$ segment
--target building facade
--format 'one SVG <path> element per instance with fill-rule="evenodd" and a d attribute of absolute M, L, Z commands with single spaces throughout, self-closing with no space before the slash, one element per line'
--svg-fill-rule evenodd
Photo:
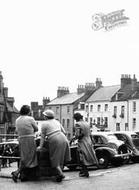
<path fill-rule="evenodd" d="M 42 114 L 46 106 L 50 101 L 50 98 L 48 97 L 44 98 L 46 97 L 43 97 L 42 105 L 39 105 L 39 103 L 34 101 L 32 102 L 31 103 L 31 114 L 34 118 L 36 120 L 40 120 L 38 121 L 43 120 L 44 120 L 44 118 L 43 114 Z"/>
<path fill-rule="evenodd" d="M 111 107 L 111 99 L 113 96 L 119 89 L 120 88 L 119 85 L 114 85 L 116 86 L 108 86 L 99 88 L 96 92 L 94 92 L 86 102 L 85 105 L 85 109 L 86 113 L 84 117 L 86 121 L 88 121 L 89 122 L 91 127 L 95 130 L 95 129 L 100 130 L 98 129 L 105 130 L 110 130 L 110 126 L 112 125 L 112 119 L 111 114 L 112 116 Z"/>
<path fill-rule="evenodd" d="M 70 93 L 68 87 L 58 87 L 57 93 L 57 97 L 51 101 L 46 105 L 45 109 L 51 109 L 53 110 L 55 114 L 55 118 L 59 120 L 64 127 L 66 131 L 68 139 L 70 139 L 73 137 L 74 133 L 74 121 L 73 116 L 78 107 L 80 101 L 81 102 L 85 102 L 88 97 L 98 88 L 102 85 L 101 81 L 97 80 L 97 87 L 93 84 L 95 83 L 87 83 L 84 85 L 78 85 L 77 91 L 73 93 Z"/>
<path fill-rule="evenodd" d="M 99 88 L 99 89 L 92 94 L 86 101 L 87 102 L 80 102 L 80 103 L 77 110 L 76 111 L 80 112 L 84 117 L 85 120 L 89 122 L 91 127 L 92 127 L 92 130 L 107 130 L 111 131 L 130 130 L 139 131 L 139 83 L 134 74 L 133 79 L 128 75 L 122 75 L 121 78 L 121 84 L 119 85 L 104 87 Z M 83 109 L 79 109 L 82 107 Z M 83 107 L 84 104 L 84 108 Z"/>
<path fill-rule="evenodd" d="M 9 97 L 8 94 L 8 88 L 4 86 L 3 78 L 2 73 L 0 70 L 0 134 L 13 134 L 15 131 L 15 121 L 18 116 L 19 116 L 19 112 L 14 105 L 14 99 L 13 97 Z M 0 141 L 2 137 L 1 135 L 0 139 Z"/>

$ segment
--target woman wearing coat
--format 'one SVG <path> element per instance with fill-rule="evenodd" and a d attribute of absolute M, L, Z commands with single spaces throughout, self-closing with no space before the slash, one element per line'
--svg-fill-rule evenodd
<path fill-rule="evenodd" d="M 65 131 L 63 127 L 60 123 L 59 121 L 54 118 L 54 113 L 53 111 L 48 109 L 49 110 L 44 111 L 43 114 L 45 118 L 46 121 L 42 123 L 41 130 L 41 138 L 39 150 L 40 149 L 42 148 L 46 137 L 47 137 L 49 149 L 49 155 L 52 169 L 55 171 L 56 179 L 57 182 L 61 182 L 64 177 L 65 177 L 62 170 L 66 162 L 70 161 L 71 157 L 70 156 L 70 149 L 68 140 L 65 134 Z"/>
<path fill-rule="evenodd" d="M 88 166 L 91 165 L 98 165 L 98 163 L 93 146 L 91 138 L 91 133 L 89 124 L 85 121 L 83 120 L 83 116 L 79 113 L 75 113 L 74 116 L 75 121 L 76 119 L 75 130 L 75 138 L 78 139 L 78 148 L 80 160 L 81 171 L 80 169 L 79 176 L 82 177 L 89 177 Z"/>

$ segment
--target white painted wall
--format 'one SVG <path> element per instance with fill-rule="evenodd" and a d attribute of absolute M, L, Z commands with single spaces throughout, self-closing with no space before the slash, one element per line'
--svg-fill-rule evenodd
<path fill-rule="evenodd" d="M 129 129 L 133 131 L 139 131 L 139 99 L 135 99 L 133 100 L 129 100 Z M 136 103 L 136 112 L 133 112 L 133 104 L 134 100 Z M 133 118 L 136 118 L 136 126 L 134 129 L 133 126 Z"/>

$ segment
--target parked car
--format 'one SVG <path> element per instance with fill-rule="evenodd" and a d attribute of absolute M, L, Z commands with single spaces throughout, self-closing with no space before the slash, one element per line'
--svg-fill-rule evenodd
<path fill-rule="evenodd" d="M 18 145 L 19 144 L 17 140 L 11 140 L 9 141 L 1 142 L 0 145 L 0 155 L 4 154 L 3 153 L 4 148 L 8 146 L 9 147 L 12 149 L 13 152 L 14 150 Z"/>
<path fill-rule="evenodd" d="M 128 160 L 131 155 L 132 154 L 128 152 L 125 143 L 122 141 L 118 140 L 112 132 L 95 132 L 97 133 L 92 133 L 93 138 L 95 142 L 94 148 L 95 146 L 96 155 L 99 161 L 100 166 L 103 167 L 108 167 L 111 163 L 111 165 L 118 166 L 124 163 Z"/>
<path fill-rule="evenodd" d="M 118 131 L 113 133 L 115 134 L 115 135 L 118 139 L 123 141 L 126 145 L 129 151 L 133 153 L 132 154 L 131 160 L 134 162 L 139 162 L 139 135 L 134 132 L 130 131 Z"/>
<path fill-rule="evenodd" d="M 8 165 L 11 166 L 11 163 L 17 161 L 18 164 L 19 162 L 18 163 L 19 159 L 19 158 L 16 159 L 15 157 L 19 157 L 19 144 L 17 140 L 12 140 L 10 141 L 1 142 L 0 145 L 0 156 L 1 162 L 0 162 L 2 166 L 3 167 L 7 167 Z"/>
<path fill-rule="evenodd" d="M 131 153 L 127 152 L 126 146 L 125 146 L 124 142 L 117 139 L 115 135 L 109 132 L 92 132 L 92 136 L 94 143 L 94 147 L 95 151 L 99 164 L 99 168 L 108 168 L 109 164 L 110 165 L 118 166 L 122 164 L 127 160 L 128 160 L 131 155 Z M 72 159 L 66 166 L 70 169 L 76 169 L 79 164 L 79 157 L 77 149 L 77 145 L 74 143 L 75 144 L 71 144 L 71 155 Z"/>
<path fill-rule="evenodd" d="M 139 135 L 139 131 L 135 131 L 136 134 Z"/>

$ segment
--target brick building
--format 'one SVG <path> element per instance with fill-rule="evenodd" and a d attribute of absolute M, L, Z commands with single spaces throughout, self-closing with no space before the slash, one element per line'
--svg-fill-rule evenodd
<path fill-rule="evenodd" d="M 68 87 L 58 87 L 57 93 L 57 97 L 51 101 L 47 104 L 46 103 L 45 109 L 51 109 L 53 110 L 55 114 L 55 118 L 59 120 L 62 124 L 65 129 L 66 132 L 69 140 L 70 139 L 73 137 L 74 131 L 74 122 L 73 115 L 75 111 L 78 107 L 78 104 L 81 102 L 85 102 L 91 95 L 93 93 L 99 88 L 103 85 L 102 84 L 101 80 L 96 79 L 96 85 L 93 84 L 95 83 L 87 83 L 84 85 L 78 85 L 77 91 L 72 93 L 71 94 Z"/>
<path fill-rule="evenodd" d="M 44 120 L 43 114 L 42 114 L 46 106 L 50 101 L 49 97 L 45 97 L 47 98 L 43 97 L 42 105 L 38 105 L 40 104 L 36 101 L 31 102 L 31 111 L 32 113 L 31 114 L 34 118 L 36 120 Z"/>

